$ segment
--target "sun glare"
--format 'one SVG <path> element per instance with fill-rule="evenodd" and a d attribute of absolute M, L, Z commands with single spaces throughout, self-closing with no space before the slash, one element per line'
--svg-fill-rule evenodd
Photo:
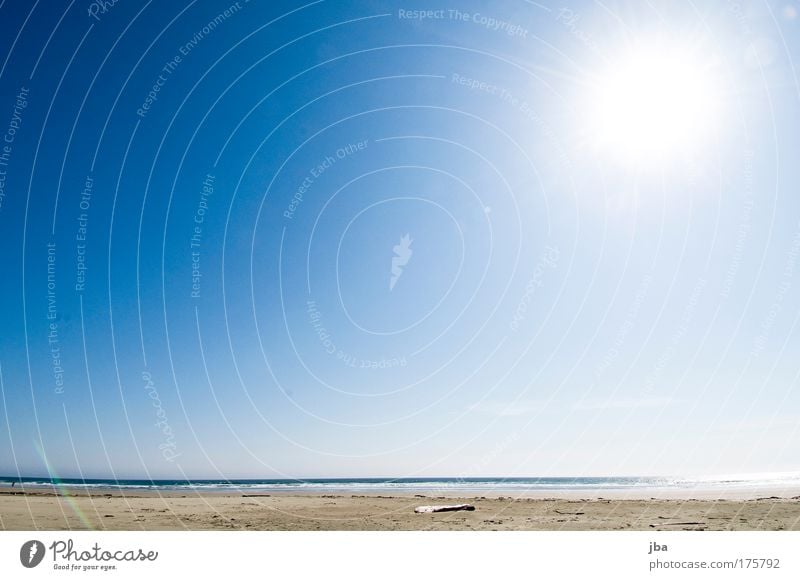
<path fill-rule="evenodd" d="M 688 51 L 681 51 L 673 48 L 638 49 L 613 62 L 608 71 L 598 77 L 592 97 L 592 140 L 598 150 L 614 155 L 622 161 L 641 165 L 664 162 L 675 155 L 696 148 L 712 132 L 717 92 L 707 66 Z"/>

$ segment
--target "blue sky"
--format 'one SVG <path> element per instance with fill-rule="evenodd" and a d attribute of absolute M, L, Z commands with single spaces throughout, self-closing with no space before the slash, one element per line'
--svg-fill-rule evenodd
<path fill-rule="evenodd" d="M 2 154 L 0 225 L 4 276 L 0 287 L 1 473 L 119 478 L 705 474 L 796 471 L 800 446 L 798 291 L 800 229 L 797 55 L 800 5 L 795 2 L 678 3 L 375 2 L 206 2 L 33 5 L 10 1 L 0 6 Z M 693 89 L 708 81 L 703 114 L 691 118 L 663 93 L 675 88 L 650 58 L 647 88 L 636 75 L 623 81 L 648 95 L 613 113 L 597 110 L 598 92 L 645 46 L 668 56 L 684 51 Z M 596 135 L 597 116 L 615 123 L 607 135 Z M 664 137 L 674 126 L 682 130 L 675 144 Z"/>

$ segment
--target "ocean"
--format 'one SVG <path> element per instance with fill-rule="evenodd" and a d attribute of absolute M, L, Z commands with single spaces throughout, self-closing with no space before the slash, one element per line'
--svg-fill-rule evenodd
<path fill-rule="evenodd" d="M 10 487 L 13 483 L 29 488 L 69 487 L 73 488 L 116 489 L 185 490 L 232 492 L 278 492 L 285 491 L 356 493 L 370 493 L 393 492 L 397 493 L 476 492 L 507 493 L 582 491 L 596 493 L 606 490 L 612 492 L 637 491 L 676 491 L 696 489 L 713 490 L 784 488 L 800 488 L 800 473 L 783 473 L 693 478 L 643 477 L 473 477 L 461 478 L 446 477 L 434 478 L 325 478 L 303 479 L 240 479 L 154 480 L 130 479 L 92 479 L 0 476 L 0 487 Z"/>

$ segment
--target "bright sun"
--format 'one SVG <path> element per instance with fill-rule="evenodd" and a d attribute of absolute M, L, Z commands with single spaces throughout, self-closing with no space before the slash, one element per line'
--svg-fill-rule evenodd
<path fill-rule="evenodd" d="M 625 57 L 614 62 L 607 72 L 597 79 L 591 102 L 591 129 L 593 142 L 599 150 L 613 155 L 624 162 L 642 165 L 665 162 L 668 158 L 695 148 L 713 131 L 717 93 L 708 67 L 687 51 L 682 51 L 674 47 L 644 48 L 632 49 Z"/>

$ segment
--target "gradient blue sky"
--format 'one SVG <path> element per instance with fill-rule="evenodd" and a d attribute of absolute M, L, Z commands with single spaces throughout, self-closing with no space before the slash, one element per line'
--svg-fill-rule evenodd
<path fill-rule="evenodd" d="M 0 474 L 133 478 L 705 474 L 797 471 L 800 452 L 800 339 L 798 335 L 800 224 L 800 103 L 795 61 L 800 53 L 798 2 L 444 2 L 119 2 L 105 10 L 79 0 L 69 3 L 7 1 L 0 6 L 0 134 L 13 128 L 0 205 L 0 368 L 2 372 Z M 590 144 L 592 87 L 644 38 L 691 49 L 718 86 L 708 133 L 656 165 L 636 166 Z M 393 249 L 408 233 L 411 256 L 391 289 Z M 442 10 L 429 19 L 407 17 L 410 10 Z M 86 266 L 84 288 L 76 288 L 80 261 Z M 87 177 L 92 179 L 91 197 L 80 207 Z"/>

